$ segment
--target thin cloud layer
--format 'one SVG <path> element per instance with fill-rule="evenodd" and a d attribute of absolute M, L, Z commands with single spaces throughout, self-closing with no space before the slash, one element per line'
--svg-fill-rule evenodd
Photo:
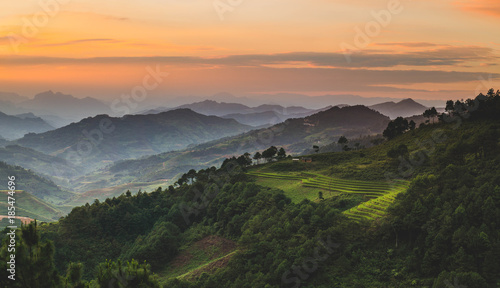
<path fill-rule="evenodd" d="M 471 46 L 469 47 L 446 47 L 430 50 L 411 52 L 390 53 L 374 51 L 365 51 L 351 55 L 352 62 L 347 61 L 344 53 L 292 52 L 288 53 L 233 55 L 213 58 L 199 57 L 161 56 L 139 57 L 104 57 L 82 58 L 42 57 L 9 57 L 1 60 L 4 65 L 30 65 L 53 64 L 90 64 L 137 63 L 155 63 L 185 65 L 216 65 L 239 66 L 261 66 L 294 63 L 305 63 L 315 67 L 360 68 L 383 68 L 403 66 L 443 66 L 466 65 L 478 62 L 491 62 L 499 59 L 494 48 Z M 112 39 L 83 39 L 64 43 L 52 44 L 53 45 L 68 45 L 86 42 L 112 42 L 117 41 Z"/>

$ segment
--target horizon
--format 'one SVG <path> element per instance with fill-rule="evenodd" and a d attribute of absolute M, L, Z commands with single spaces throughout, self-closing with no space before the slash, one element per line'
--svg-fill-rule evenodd
<path fill-rule="evenodd" d="M 499 84 L 500 43 L 488 40 L 490 26 L 500 22 L 500 6 L 491 0 L 473 1 L 424 1 L 414 2 L 393 0 L 368 3 L 346 1 L 306 3 L 302 1 L 236 1 L 231 6 L 225 1 L 169 1 L 163 4 L 153 1 L 141 2 L 134 0 L 117 6 L 114 2 L 82 1 L 60 1 L 44 6 L 37 3 L 9 3 L 1 13 L 0 28 L 0 89 L 31 97 L 43 91 L 58 91 L 80 98 L 90 97 L 106 101 L 111 101 L 148 83 L 147 98 L 165 100 L 192 95 L 207 99 L 223 90 L 236 96 L 250 98 L 281 93 L 293 93 L 311 96 L 328 95 L 357 95 L 367 98 L 381 97 L 399 99 L 442 100 L 470 98 Z M 147 76 L 158 83 L 144 81 Z"/>

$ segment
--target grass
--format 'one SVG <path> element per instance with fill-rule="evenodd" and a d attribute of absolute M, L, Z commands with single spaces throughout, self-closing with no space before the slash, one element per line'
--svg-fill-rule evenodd
<path fill-rule="evenodd" d="M 341 193 L 362 195 L 369 200 L 349 210 L 342 212 L 348 217 L 356 221 L 368 220 L 372 221 L 385 216 L 387 208 L 392 204 L 398 194 L 407 190 L 409 183 L 408 181 L 396 180 L 390 182 L 343 179 L 326 176 L 316 172 L 277 173 L 267 172 L 252 171 L 247 174 L 257 177 L 256 183 L 266 187 L 281 189 L 295 204 L 305 199 L 316 201 L 318 200 L 318 190 L 323 192 L 323 197 L 328 198 Z"/>
<path fill-rule="evenodd" d="M 303 186 L 301 180 L 285 179 L 279 179 L 267 177 L 258 177 L 256 183 L 262 186 L 272 188 L 280 189 L 284 191 L 287 197 L 289 197 L 294 203 L 298 203 L 305 199 L 312 201 L 318 201 L 318 192 L 322 191 L 324 199 L 339 195 L 338 193 L 334 193 L 326 189 L 320 188 L 314 188 Z"/>

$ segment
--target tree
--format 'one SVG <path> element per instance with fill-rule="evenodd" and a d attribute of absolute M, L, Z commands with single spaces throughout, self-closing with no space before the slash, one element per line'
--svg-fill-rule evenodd
<path fill-rule="evenodd" d="M 113 288 L 130 287 L 159 288 L 160 286 L 157 279 L 150 271 L 150 265 L 145 262 L 141 265 L 135 260 L 126 263 L 124 266 L 120 259 L 116 262 L 108 261 L 99 265 L 96 280 L 99 287 Z"/>
<path fill-rule="evenodd" d="M 446 103 L 445 110 L 446 112 L 451 113 L 454 111 L 454 102 L 452 100 L 448 100 Z"/>
<path fill-rule="evenodd" d="M 320 200 L 324 200 L 323 193 L 324 192 L 320 191 L 318 193 L 318 197 Z"/>
<path fill-rule="evenodd" d="M 286 157 L 286 152 L 282 146 L 277 153 L 278 158 L 280 158 L 281 159 Z"/>
<path fill-rule="evenodd" d="M 389 122 L 388 126 L 387 127 L 383 132 L 383 136 L 390 140 L 391 139 L 395 138 L 397 136 L 401 135 L 409 129 L 409 124 L 407 120 L 402 117 L 398 117 L 394 120 Z"/>
<path fill-rule="evenodd" d="M 338 141 L 338 144 L 344 145 L 348 143 L 348 139 L 344 136 L 341 136 Z"/>
<path fill-rule="evenodd" d="M 191 185 L 196 177 L 197 173 L 198 172 L 194 169 L 190 169 L 192 170 L 189 170 L 187 174 L 187 175 L 188 180 L 189 178 Z"/>
<path fill-rule="evenodd" d="M 65 283 L 65 287 L 80 288 L 84 288 L 88 286 L 82 281 L 83 270 L 83 266 L 82 263 L 75 263 L 71 262 L 68 266 L 67 273 L 65 279 L 64 278 Z"/>
<path fill-rule="evenodd" d="M 313 146 L 313 150 L 317 153 L 318 153 L 320 148 L 318 147 L 320 146 L 314 145 Z"/>
<path fill-rule="evenodd" d="M 244 167 L 248 166 L 252 164 L 252 159 L 251 161 L 250 155 L 249 153 L 245 153 L 244 155 L 239 156 L 236 160 L 239 165 Z"/>
<path fill-rule="evenodd" d="M 260 152 L 256 152 L 253 157 L 253 159 L 257 161 L 257 164 L 259 164 L 259 160 L 262 159 L 262 156 Z"/>
<path fill-rule="evenodd" d="M 438 113 L 435 107 L 433 107 L 424 111 L 423 116 L 429 119 L 432 118 L 433 118 L 433 124 L 434 122 L 434 117 L 437 117 L 438 115 Z"/>
<path fill-rule="evenodd" d="M 55 249 L 53 243 L 49 240 L 41 243 L 36 220 L 26 225 L 21 226 L 20 230 L 15 231 L 18 237 L 15 248 L 15 282 L 7 278 L 10 273 L 8 270 L 10 258 L 12 251 L 8 251 L 7 244 L 10 237 L 5 237 L 0 254 L 0 287 L 28 287 L 32 288 L 45 287 L 60 287 L 61 283 L 60 278 L 55 268 L 53 255 Z"/>
<path fill-rule="evenodd" d="M 264 158 L 269 162 L 276 154 L 278 150 L 275 146 L 272 146 L 266 150 L 262 153 L 263 158 Z"/>
<path fill-rule="evenodd" d="M 409 123 L 409 130 L 414 130 L 416 128 L 416 124 L 412 119 Z"/>

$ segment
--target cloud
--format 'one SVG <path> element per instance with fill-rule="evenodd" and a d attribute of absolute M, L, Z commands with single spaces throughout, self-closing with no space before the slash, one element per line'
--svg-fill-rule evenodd
<path fill-rule="evenodd" d="M 341 68 L 372 68 L 394 68 L 404 66 L 432 67 L 441 66 L 470 66 L 475 63 L 496 63 L 499 58 L 496 54 L 496 50 L 487 47 L 471 46 L 448 46 L 435 49 L 429 49 L 409 52 L 368 50 L 351 54 L 352 62 L 347 62 L 344 54 L 340 52 L 327 53 L 309 52 L 298 52 L 267 54 L 254 54 L 232 55 L 214 58 L 167 56 L 135 57 L 105 57 L 83 58 L 35 57 L 10 57 L 1 59 L 2 65 L 27 65 L 50 64 L 101 64 L 156 63 L 175 65 L 203 65 L 257 67 L 283 65 L 298 67 Z M 71 45 L 90 41 L 109 42 L 117 41 L 110 39 L 81 39 L 62 43 L 47 45 Z"/>
<path fill-rule="evenodd" d="M 441 46 L 439 45 L 434 43 L 422 42 L 391 42 L 387 43 L 377 43 L 374 45 L 381 46 L 393 46 L 412 47 L 419 47 L 417 48 L 424 47 L 430 47 Z"/>
<path fill-rule="evenodd" d="M 115 43 L 119 43 L 120 41 L 113 39 L 77 39 L 79 40 L 74 40 L 65 42 L 57 43 L 53 43 L 37 45 L 37 46 L 42 47 L 65 46 L 70 45 L 74 45 L 83 43 L 94 42 L 100 42 Z"/>
<path fill-rule="evenodd" d="M 500 18 L 500 2 L 497 0 L 462 0 L 454 2 L 456 6 L 457 5 L 463 10 L 469 12 L 477 13 L 491 16 L 495 17 Z"/>
<path fill-rule="evenodd" d="M 3 36 L 5 37 L 0 37 L 0 44 L 3 44 L 10 43 L 10 38 L 7 36 Z"/>

